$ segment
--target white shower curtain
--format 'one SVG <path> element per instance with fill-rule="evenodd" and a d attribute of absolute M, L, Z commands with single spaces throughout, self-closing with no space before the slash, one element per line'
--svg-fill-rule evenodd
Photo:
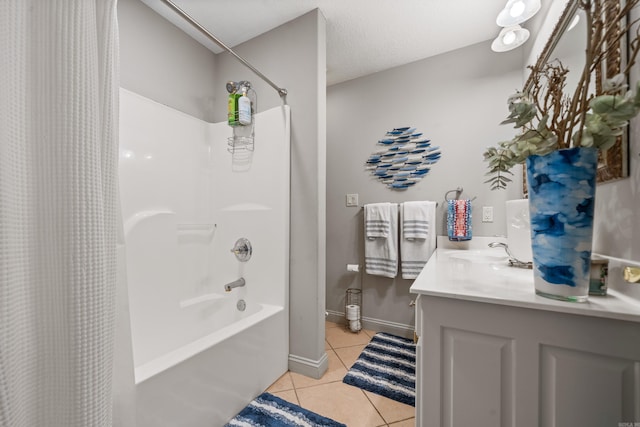
<path fill-rule="evenodd" d="M 118 109 L 116 0 L 1 0 L 0 9 L 0 427 L 75 426 L 111 426 L 111 381 L 114 326 L 114 296 L 116 280 L 117 186 L 117 161 Z"/>

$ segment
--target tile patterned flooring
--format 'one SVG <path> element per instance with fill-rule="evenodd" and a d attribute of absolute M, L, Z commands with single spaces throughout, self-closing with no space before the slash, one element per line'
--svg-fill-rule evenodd
<path fill-rule="evenodd" d="M 376 332 L 364 330 L 357 334 L 352 333 L 336 323 L 326 322 L 326 350 L 328 358 L 328 370 L 321 379 L 314 379 L 295 373 L 287 372 L 267 389 L 268 392 L 309 410 L 343 423 L 350 427 L 415 427 L 415 414 L 414 407 L 368 392 L 356 387 L 342 383 L 343 377 Z"/>

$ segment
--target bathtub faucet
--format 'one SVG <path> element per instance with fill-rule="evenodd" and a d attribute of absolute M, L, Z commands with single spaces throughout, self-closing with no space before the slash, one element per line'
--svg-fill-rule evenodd
<path fill-rule="evenodd" d="M 241 279 L 236 280 L 225 285 L 224 288 L 226 292 L 230 292 L 233 288 L 245 286 L 246 283 L 244 278 L 239 278 Z"/>

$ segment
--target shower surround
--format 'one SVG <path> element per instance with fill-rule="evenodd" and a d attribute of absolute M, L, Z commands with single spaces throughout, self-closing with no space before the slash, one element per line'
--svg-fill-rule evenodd
<path fill-rule="evenodd" d="M 224 123 L 210 124 L 123 89 L 120 94 L 120 180 L 131 329 L 136 388 L 136 412 L 138 427 L 222 425 L 287 370 L 288 340 L 289 180 L 289 108 L 284 105 L 255 115 L 256 134 L 254 151 L 228 152 L 227 138 L 232 130 Z M 230 250 L 242 236 L 251 242 L 253 253 L 249 262 L 239 262 Z M 224 285 L 243 277 L 247 285 L 225 292 Z"/>

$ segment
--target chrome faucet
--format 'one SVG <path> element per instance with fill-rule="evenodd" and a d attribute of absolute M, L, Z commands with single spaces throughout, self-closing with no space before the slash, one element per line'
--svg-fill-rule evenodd
<path fill-rule="evenodd" d="M 241 278 L 236 280 L 225 285 L 224 288 L 226 292 L 230 292 L 233 288 L 246 286 L 245 285 L 246 283 L 244 278 Z"/>
<path fill-rule="evenodd" d="M 492 242 L 487 245 L 491 248 L 500 247 L 504 248 L 509 258 L 509 265 L 515 267 L 521 268 L 532 269 L 532 262 L 528 262 L 522 261 L 516 258 L 510 251 L 507 244 L 500 242 Z"/>

